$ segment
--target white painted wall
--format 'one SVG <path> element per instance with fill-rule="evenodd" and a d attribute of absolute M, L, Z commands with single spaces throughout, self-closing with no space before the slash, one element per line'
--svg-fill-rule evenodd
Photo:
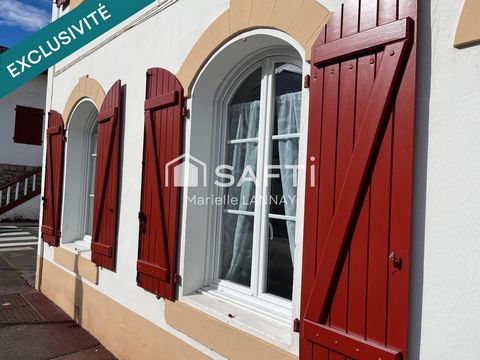
<path fill-rule="evenodd" d="M 22 144 L 16 144 L 13 140 L 15 124 L 15 109 L 17 105 L 41 109 L 45 109 L 47 81 L 47 76 L 42 74 L 6 96 L 0 99 L 0 164 L 5 164 L 31 166 L 40 166 L 42 162 L 42 157 L 43 147 L 41 146 Z"/>
<path fill-rule="evenodd" d="M 418 98 L 415 199 L 412 288 L 411 341 L 411 358 L 447 360 L 468 360 L 480 358 L 480 275 L 479 271 L 480 243 L 480 45 L 460 50 L 453 48 L 455 31 L 464 1 L 419 0 L 421 20 L 420 27 Z"/>
<path fill-rule="evenodd" d="M 480 46 L 459 50 L 453 48 L 453 40 L 463 1 L 420 0 L 420 28 L 418 98 L 412 272 L 410 351 L 409 359 L 480 359 L 480 85 Z M 122 177 L 117 262 L 117 271 L 100 270 L 98 290 L 211 356 L 216 354 L 168 326 L 162 316 L 164 303 L 135 285 L 138 230 L 137 213 L 140 205 L 141 167 L 143 136 L 143 105 L 145 90 L 145 71 L 150 67 L 164 67 L 175 73 L 193 45 L 202 33 L 228 6 L 228 0 L 181 0 L 102 47 L 86 58 L 68 68 L 61 68 L 75 59 L 76 54 L 55 67 L 56 75 L 48 86 L 54 90 L 47 107 L 62 112 L 68 97 L 80 77 L 89 75 L 99 81 L 106 90 L 120 77 L 125 85 L 125 117 L 122 166 Z M 53 250 L 45 246 L 44 251 L 45 258 L 53 262 Z M 98 40 L 89 50 L 99 44 Z"/>
<path fill-rule="evenodd" d="M 10 221 L 31 220 L 38 220 L 39 216 L 40 206 L 41 199 L 40 196 L 36 196 L 19 206 L 7 212 L 0 216 L 0 221 L 7 221 L 12 222 Z"/>

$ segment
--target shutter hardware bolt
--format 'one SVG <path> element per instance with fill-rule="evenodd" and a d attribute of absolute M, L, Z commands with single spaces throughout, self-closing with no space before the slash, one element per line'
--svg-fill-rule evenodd
<path fill-rule="evenodd" d="M 390 54 L 390 56 L 393 56 L 395 53 L 395 51 L 391 51 Z"/>
<path fill-rule="evenodd" d="M 374 64 L 375 60 L 373 59 L 371 59 L 370 62 L 370 64 Z"/>

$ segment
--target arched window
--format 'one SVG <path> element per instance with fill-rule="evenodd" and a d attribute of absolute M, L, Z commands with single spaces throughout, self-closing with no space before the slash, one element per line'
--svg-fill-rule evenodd
<path fill-rule="evenodd" d="M 224 183 L 224 203 L 219 222 L 219 234 L 220 242 L 217 267 L 218 284 L 253 296 L 276 302 L 292 298 L 296 211 L 297 173 L 299 147 L 302 80 L 302 70 L 298 60 L 290 57 L 273 56 L 265 58 L 243 73 L 233 86 L 226 103 L 228 118 L 224 144 L 225 173 L 230 175 Z"/>
<path fill-rule="evenodd" d="M 67 132 L 65 182 L 65 191 L 62 237 L 63 244 L 72 243 L 79 250 L 89 250 L 92 237 L 93 223 L 94 200 L 97 142 L 97 121 L 98 111 L 94 103 L 87 98 L 78 103 L 72 112 L 68 124 Z"/>
<path fill-rule="evenodd" d="M 303 88 L 303 77 L 309 67 L 302 56 L 302 47 L 286 34 L 270 29 L 256 29 L 243 34 L 229 41 L 212 56 L 199 74 L 187 103 L 191 115 L 186 124 L 185 152 L 202 166 L 197 169 L 206 172 L 206 184 L 184 187 L 183 224 L 179 259 L 182 278 L 179 293 L 181 299 L 209 312 L 213 316 L 228 313 L 234 315 L 236 324 L 243 330 L 268 339 L 274 337 L 277 345 L 290 349 L 294 347 L 291 327 L 300 307 L 299 284 L 301 269 L 302 222 L 296 220 L 302 215 L 305 174 L 297 165 L 305 163 L 308 91 Z"/>

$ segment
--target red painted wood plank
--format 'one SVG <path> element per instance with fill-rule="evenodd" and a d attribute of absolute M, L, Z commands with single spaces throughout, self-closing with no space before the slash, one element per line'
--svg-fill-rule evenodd
<path fill-rule="evenodd" d="M 381 26 L 340 39 L 315 48 L 314 52 L 313 61 L 316 66 L 322 66 L 326 64 L 338 61 L 345 58 L 346 56 L 353 57 L 380 49 L 389 44 L 404 40 L 410 37 L 413 24 L 412 18 L 406 18 L 401 20 Z"/>
<path fill-rule="evenodd" d="M 163 279 L 151 276 L 144 272 L 138 272 L 138 284 L 146 290 L 163 297 L 174 300 L 174 282 L 176 253 L 178 238 L 177 234 L 179 205 L 178 188 L 166 186 L 165 165 L 181 154 L 182 122 L 181 109 L 183 105 L 183 90 L 178 80 L 169 72 L 163 69 L 152 69 L 148 71 L 147 84 L 147 97 L 144 108 L 149 109 L 145 113 L 145 135 L 141 209 L 142 216 L 145 220 L 144 231 L 140 231 L 139 256 L 139 261 L 144 261 L 169 270 L 167 278 Z"/>
<path fill-rule="evenodd" d="M 62 201 L 63 189 L 62 191 L 63 181 L 64 145 L 65 142 L 63 118 L 58 112 L 50 110 L 47 130 L 46 159 L 45 177 L 43 199 L 43 204 L 42 239 L 51 246 L 58 246 L 60 238 L 60 225 Z"/>
<path fill-rule="evenodd" d="M 111 88 L 107 94 L 97 118 L 97 129 L 98 137 L 96 153 L 95 194 L 93 223 L 92 240 L 92 261 L 97 265 L 113 271 L 115 267 L 115 259 L 117 236 L 118 208 L 118 194 L 120 150 L 121 148 L 120 143 L 121 125 L 122 121 L 121 116 L 121 81 L 117 81 Z"/>
<path fill-rule="evenodd" d="M 352 358 L 359 360 L 371 360 L 375 359 L 388 360 L 402 360 L 402 355 L 399 351 L 376 345 L 345 333 L 311 321 L 306 320 L 304 326 L 305 335 L 313 341 L 321 345 Z"/>
<path fill-rule="evenodd" d="M 381 126 L 388 108 L 388 103 L 394 91 L 398 78 L 401 74 L 401 62 L 407 54 L 406 42 L 388 46 L 385 51 L 391 55 L 383 60 L 361 127 L 358 140 L 352 158 L 337 208 L 329 232 L 324 254 L 320 263 L 322 271 L 318 273 L 307 310 L 307 318 L 313 320 L 321 319 L 325 314 L 328 295 L 332 288 L 334 276 L 338 267 L 339 255 L 344 247 L 349 228 L 351 224 L 353 213 L 360 195 L 360 190 L 363 185 L 368 167 Z M 320 301 L 312 301 L 312 299 L 320 299 Z"/>

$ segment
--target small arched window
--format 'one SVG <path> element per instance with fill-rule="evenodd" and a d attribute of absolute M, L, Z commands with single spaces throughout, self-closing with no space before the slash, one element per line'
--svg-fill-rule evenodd
<path fill-rule="evenodd" d="M 244 72 L 233 84 L 224 104 L 228 124 L 224 132 L 223 196 L 224 204 L 219 216 L 217 260 L 217 286 L 283 305 L 292 300 L 296 216 L 297 176 L 300 130 L 300 114 L 302 90 L 302 77 L 301 60 L 284 56 L 272 56 L 263 59 Z"/>

